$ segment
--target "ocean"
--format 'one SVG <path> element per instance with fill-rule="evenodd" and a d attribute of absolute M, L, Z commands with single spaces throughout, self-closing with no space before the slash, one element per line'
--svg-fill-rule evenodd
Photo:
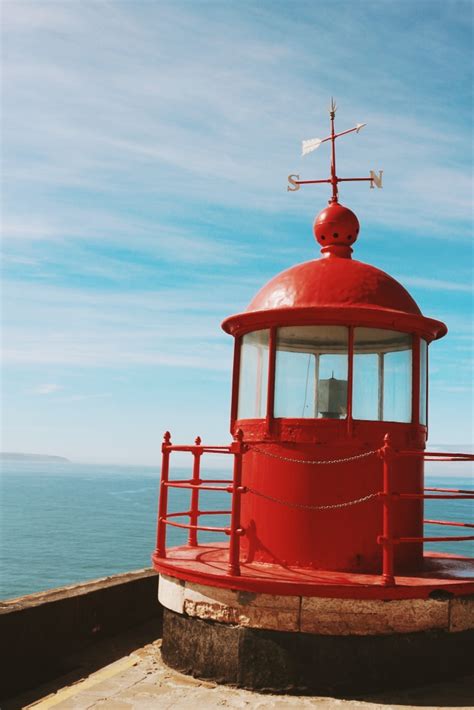
<path fill-rule="evenodd" d="M 150 566 L 150 557 L 155 545 L 157 500 L 160 467 L 110 466 L 49 461 L 11 461 L 3 460 L 0 482 L 0 599 L 6 599 L 65 585 Z M 474 488 L 473 463 L 426 463 L 426 486 L 470 489 Z M 425 501 L 425 518 L 472 522 L 474 503 L 468 500 L 449 501 Z M 429 543 L 426 548 L 474 557 L 474 542 Z M 229 509 L 230 495 L 208 491 L 202 493 L 202 509 Z M 189 492 L 174 488 L 170 495 L 170 511 L 187 510 Z M 470 530 L 426 525 L 425 535 L 470 535 Z M 183 544 L 187 537 L 187 531 L 168 527 L 168 544 Z M 230 470 L 220 471 L 213 469 L 202 475 L 208 478 L 231 478 Z M 226 539 L 224 535 L 200 532 L 200 541 Z M 228 518 L 214 517 L 203 520 L 203 524 L 226 525 Z M 190 477 L 190 470 L 174 468 L 174 478 Z"/>

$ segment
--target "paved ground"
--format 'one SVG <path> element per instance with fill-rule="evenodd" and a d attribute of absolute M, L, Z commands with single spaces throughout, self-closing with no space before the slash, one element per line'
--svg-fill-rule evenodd
<path fill-rule="evenodd" d="M 103 710 L 185 710 L 211 710 L 215 708 L 246 708 L 250 710 L 278 710 L 302 708 L 353 710 L 386 710 L 394 708 L 461 708 L 472 708 L 474 704 L 474 676 L 453 682 L 395 693 L 384 693 L 357 700 L 349 700 L 321 697 L 313 697 L 265 695 L 204 682 L 173 672 L 162 663 L 159 651 L 161 640 L 141 647 L 81 679 L 58 688 L 60 684 L 56 683 L 55 691 L 48 694 L 46 685 L 43 698 L 36 692 L 36 700 L 32 702 L 25 696 L 5 705 L 5 710 L 16 708 L 33 708 L 37 710 L 46 710 L 53 707 L 59 710 L 84 710 L 97 707 Z"/>

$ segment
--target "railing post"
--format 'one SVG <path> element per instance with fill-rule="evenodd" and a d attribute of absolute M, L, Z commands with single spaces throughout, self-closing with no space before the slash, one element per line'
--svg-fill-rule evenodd
<path fill-rule="evenodd" d="M 201 446 L 201 438 L 198 436 L 195 440 L 196 449 L 193 452 L 194 461 L 193 462 L 193 467 L 192 482 L 195 487 L 191 491 L 190 524 L 193 525 L 198 525 L 199 499 L 199 489 L 198 487 L 201 482 L 200 477 L 200 463 L 202 452 L 199 447 Z M 198 546 L 197 534 L 197 530 L 192 528 L 189 530 L 188 545 L 194 547 Z"/>
<path fill-rule="evenodd" d="M 242 492 L 241 488 L 242 476 L 242 458 L 245 448 L 243 441 L 243 431 L 240 429 L 236 432 L 235 439 L 231 446 L 231 450 L 234 455 L 233 480 L 231 519 L 230 541 L 229 548 L 229 563 L 228 568 L 229 574 L 236 576 L 240 576 L 240 537 L 242 533 L 240 525 L 241 503 L 241 496 Z"/>
<path fill-rule="evenodd" d="M 394 453 L 391 444 L 390 435 L 387 433 L 384 438 L 384 445 L 381 450 L 381 454 L 383 461 L 383 529 L 382 536 L 380 541 L 383 547 L 382 554 L 382 584 L 385 586 L 395 586 L 394 567 L 393 519 L 392 510 L 393 499 L 392 496 L 392 462 Z"/>
<path fill-rule="evenodd" d="M 162 461 L 160 485 L 160 491 L 158 511 L 157 538 L 157 556 L 162 558 L 166 557 L 166 528 L 165 519 L 167 514 L 168 496 L 168 490 L 167 483 L 169 479 L 169 464 L 171 441 L 171 434 L 167 430 L 164 435 L 162 446 Z"/>

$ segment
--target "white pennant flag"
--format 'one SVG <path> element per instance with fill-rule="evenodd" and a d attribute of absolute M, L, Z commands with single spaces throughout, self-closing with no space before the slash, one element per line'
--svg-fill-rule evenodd
<path fill-rule="evenodd" d="M 303 156 L 315 150 L 319 147 L 322 142 L 322 140 L 317 138 L 315 139 L 306 140 L 302 141 L 302 156 Z"/>

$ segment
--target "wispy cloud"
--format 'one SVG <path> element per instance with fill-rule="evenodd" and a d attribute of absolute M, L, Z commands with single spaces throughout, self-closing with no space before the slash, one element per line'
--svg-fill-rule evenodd
<path fill-rule="evenodd" d="M 354 51 L 340 46 L 336 9 L 326 8 L 323 16 L 306 5 L 300 19 L 248 8 L 240 13 L 230 8 L 221 16 L 186 6 L 147 5 L 144 17 L 138 17 L 130 3 L 78 6 L 68 5 L 56 19 L 47 7 L 43 14 L 27 2 L 17 9 L 10 2 L 4 16 L 14 25 L 5 70 L 10 99 L 5 107 L 8 144 L 4 172 L 13 185 L 28 185 L 31 192 L 72 189 L 92 190 L 113 200 L 116 214 L 121 200 L 136 202 L 139 191 L 155 208 L 153 220 L 166 208 L 175 215 L 196 202 L 277 213 L 299 213 L 315 201 L 310 191 L 289 199 L 284 190 L 288 172 L 319 173 L 328 169 L 327 151 L 301 162 L 298 141 L 316 130 L 326 131 L 327 75 L 337 76 L 336 84 L 344 86 L 346 112 L 341 121 L 367 120 L 367 131 L 340 154 L 340 171 L 385 168 L 385 192 L 371 198 L 370 218 L 375 225 L 389 221 L 454 240 L 467 239 L 466 228 L 451 234 L 444 225 L 456 215 L 456 220 L 470 221 L 470 167 L 462 134 L 452 130 L 451 117 L 442 112 L 428 113 L 425 94 L 418 113 L 411 109 L 410 85 L 399 82 L 402 72 L 387 71 L 381 55 L 380 65 L 370 63 L 371 80 L 382 75 L 386 96 L 392 86 L 397 90 L 384 113 L 373 99 L 364 102 L 365 85 L 360 85 L 361 95 L 353 93 L 353 62 L 344 62 Z M 69 200 L 56 202 L 54 213 L 75 230 L 74 239 L 91 232 L 97 223 L 97 211 L 86 208 L 79 223 Z M 40 225 L 13 230 L 20 235 L 47 239 L 56 236 L 56 227 L 44 231 Z M 435 49 L 429 60 L 443 53 L 442 39 L 435 30 L 425 44 Z M 121 221 L 128 239 L 137 237 L 136 222 L 122 212 Z M 316 19 L 322 35 L 316 62 L 311 40 Z M 337 67 L 322 45 L 332 47 L 336 41 L 341 57 Z M 196 250 L 178 239 L 175 253 L 182 258 Z M 360 187 L 346 189 L 356 207 L 369 199 L 360 197 Z M 30 37 L 29 56 L 15 42 L 18 33 Z M 27 141 L 28 160 L 18 160 L 18 153 Z M 315 74 L 301 72 L 300 66 L 315 66 Z M 408 63 L 401 50 L 397 60 L 402 68 Z M 212 238 L 212 250 L 215 256 L 221 240 Z M 354 34 L 362 19 L 352 17 Z M 196 33 L 196 23 L 207 28 L 205 34 Z M 265 35 L 258 29 L 264 21 L 269 23 Z M 388 36 L 386 25 L 379 30 L 381 34 Z M 84 60 L 78 63 L 79 47 Z"/>
<path fill-rule="evenodd" d="M 460 385 L 453 385 L 449 384 L 437 383 L 436 387 L 439 390 L 452 393 L 468 393 L 472 392 L 473 388 L 472 384 Z"/>
<path fill-rule="evenodd" d="M 63 398 L 63 401 L 68 402 L 76 402 L 100 399 L 108 399 L 112 397 L 112 393 L 96 393 L 92 394 L 80 394 L 72 395 L 69 397 Z"/>
<path fill-rule="evenodd" d="M 47 395 L 55 393 L 61 390 L 63 388 L 59 385 L 54 383 L 44 383 L 46 384 L 41 384 L 36 387 L 31 392 L 36 395 Z"/>
<path fill-rule="evenodd" d="M 473 283 L 464 283 L 453 280 L 451 281 L 441 279 L 415 276 L 401 275 L 397 277 L 403 284 L 429 290 L 434 290 L 438 292 L 457 292 L 472 293 L 473 289 Z"/>
<path fill-rule="evenodd" d="M 84 367 L 147 365 L 215 370 L 230 370 L 231 339 L 220 330 L 219 322 L 234 309 L 217 295 L 224 287 L 223 281 L 216 281 L 213 294 L 209 290 L 209 284 L 196 285 L 177 294 L 169 290 L 125 293 L 119 291 L 103 293 L 51 287 L 44 285 L 25 286 L 19 283 L 7 283 L 5 287 L 16 321 L 29 325 L 19 327 L 13 322 L 6 323 L 4 334 L 4 360 L 6 364 L 39 365 L 60 365 Z M 58 385 L 42 385 L 44 394 L 55 391 Z"/>

